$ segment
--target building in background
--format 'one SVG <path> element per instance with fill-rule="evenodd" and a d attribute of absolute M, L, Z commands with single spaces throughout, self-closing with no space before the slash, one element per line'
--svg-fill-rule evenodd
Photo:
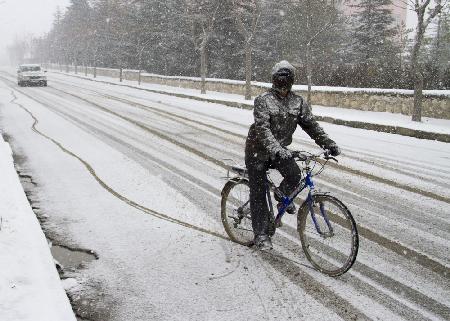
<path fill-rule="evenodd" d="M 395 24 L 399 26 L 408 26 L 407 19 L 408 13 L 408 9 L 403 0 L 392 0 L 392 4 L 386 8 L 391 10 L 393 17 L 395 20 Z M 340 0 L 338 2 L 340 6 L 342 11 L 347 15 L 351 15 L 356 12 L 358 8 L 355 8 L 354 5 L 358 4 L 361 0 Z"/>

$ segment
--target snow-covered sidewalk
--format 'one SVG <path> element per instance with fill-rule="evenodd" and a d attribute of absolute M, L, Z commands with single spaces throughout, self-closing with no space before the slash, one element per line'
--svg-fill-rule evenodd
<path fill-rule="evenodd" d="M 414 122 L 411 120 L 411 116 L 386 112 L 365 111 L 342 108 L 334 107 L 314 106 L 314 114 L 323 117 L 330 117 L 336 119 L 340 119 L 353 122 L 360 122 L 387 126 L 400 127 L 427 132 L 445 134 L 450 135 L 450 120 L 422 117 L 422 122 Z"/>
<path fill-rule="evenodd" d="M 344 108 L 313 105 L 313 112 L 320 121 L 324 121 L 340 125 L 386 132 L 415 137 L 450 142 L 450 120 L 422 117 L 422 122 L 412 122 L 411 116 L 386 112 L 377 112 L 356 110 Z M 53 75 L 62 74 L 102 82 L 130 87 L 165 94 L 217 103 L 235 107 L 253 109 L 253 100 L 245 100 L 242 95 L 210 91 L 205 94 L 201 94 L 199 90 L 155 84 L 143 83 L 140 85 L 135 81 L 124 80 L 121 82 L 117 79 L 109 77 L 99 76 L 95 79 L 90 76 L 85 76 L 81 74 L 66 73 L 54 71 Z"/>
<path fill-rule="evenodd" d="M 12 153 L 9 144 L 5 142 L 0 134 L 0 247 L 0 320 L 5 321 L 20 321 L 24 320 L 37 321 L 76 321 L 68 299 L 64 291 L 46 240 L 38 221 L 28 202 L 13 165 Z"/>

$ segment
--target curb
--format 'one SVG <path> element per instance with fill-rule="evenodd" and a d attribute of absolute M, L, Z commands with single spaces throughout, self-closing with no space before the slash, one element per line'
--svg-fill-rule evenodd
<path fill-rule="evenodd" d="M 438 133 L 424 131 L 403 127 L 370 123 L 339 119 L 327 116 L 322 116 L 314 115 L 316 120 L 333 124 L 349 127 L 375 131 L 422 139 L 439 141 L 447 143 L 450 143 L 450 134 Z M 72 77 L 113 85 L 122 86 L 154 93 L 196 100 L 204 102 L 221 104 L 229 107 L 252 110 L 253 108 L 253 104 L 223 100 L 206 98 L 185 94 L 173 93 L 165 91 L 149 89 L 131 85 L 117 83 L 85 77 L 57 71 L 52 71 L 52 72 Z"/>

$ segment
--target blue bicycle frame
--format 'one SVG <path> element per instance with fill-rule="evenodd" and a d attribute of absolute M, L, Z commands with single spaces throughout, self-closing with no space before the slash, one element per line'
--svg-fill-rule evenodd
<path fill-rule="evenodd" d="M 326 223 L 328 228 L 328 232 L 321 231 L 320 226 L 317 220 L 316 215 L 314 211 L 313 204 L 313 198 L 312 194 L 315 188 L 315 186 L 312 180 L 312 176 L 310 172 L 308 172 L 305 178 L 301 180 L 299 184 L 289 196 L 284 196 L 281 192 L 272 182 L 268 180 L 267 187 L 267 197 L 272 214 L 273 216 L 273 208 L 271 199 L 270 194 L 270 185 L 276 194 L 281 198 L 281 202 L 282 206 L 278 209 L 278 213 L 275 219 L 275 225 L 280 227 L 281 220 L 285 213 L 288 206 L 292 203 L 299 193 L 301 193 L 305 188 L 309 188 L 308 195 L 306 199 L 308 206 L 309 211 L 316 229 L 319 234 L 324 237 L 333 236 L 333 228 L 330 222 L 322 203 L 319 203 L 320 213 Z"/>

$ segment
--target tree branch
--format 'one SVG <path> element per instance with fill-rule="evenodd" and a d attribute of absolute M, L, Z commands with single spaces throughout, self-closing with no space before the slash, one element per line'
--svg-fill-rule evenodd
<path fill-rule="evenodd" d="M 426 29 L 429 24 L 434 17 L 441 12 L 442 9 L 441 0 L 437 0 L 436 2 L 436 6 L 432 9 L 427 19 L 424 23 L 424 29 Z"/>

